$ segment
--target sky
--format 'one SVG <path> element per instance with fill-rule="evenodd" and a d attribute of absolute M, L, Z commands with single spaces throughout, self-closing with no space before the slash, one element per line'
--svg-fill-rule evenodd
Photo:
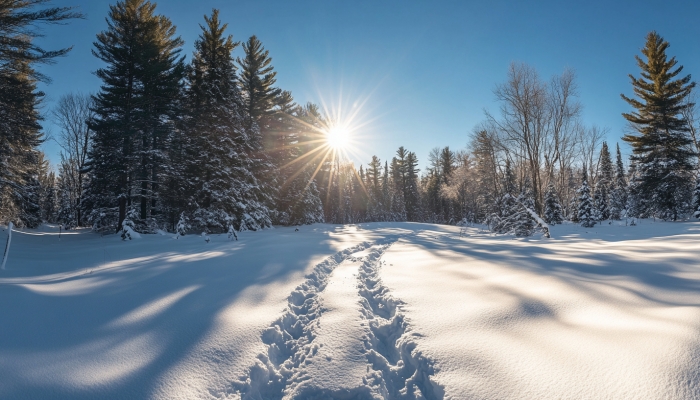
<path fill-rule="evenodd" d="M 313 102 L 347 116 L 355 115 L 355 151 L 350 155 L 357 165 L 368 163 L 372 155 L 389 161 L 400 145 L 417 154 L 422 169 L 426 168 L 429 150 L 435 147 L 465 148 L 476 125 L 485 120 L 484 111 L 499 112 L 493 89 L 506 81 L 508 68 L 512 62 L 523 62 L 535 67 L 544 81 L 570 67 L 576 72 L 583 123 L 609 129 L 608 143 L 620 142 L 624 154 L 630 151 L 620 140 L 626 125 L 621 113 L 631 110 L 619 94 L 633 95 L 628 75 L 640 73 L 633 56 L 639 55 L 647 33 L 654 29 L 670 43 L 669 56 L 676 56 L 685 73 L 700 74 L 700 1 L 595 0 L 583 1 L 542 0 L 538 1 L 472 0 L 455 1 L 323 0 L 268 1 L 260 0 L 157 0 L 157 12 L 172 19 L 185 43 L 183 53 L 189 61 L 204 16 L 217 7 L 235 40 L 243 41 L 255 34 L 269 51 L 280 88 L 291 91 L 298 104 Z M 105 16 L 114 0 L 52 0 L 51 6 L 77 6 L 87 17 L 67 25 L 46 27 L 39 42 L 46 50 L 74 46 L 71 52 L 54 64 L 38 68 L 53 81 L 40 87 L 48 95 L 43 108 L 47 114 L 58 98 L 70 92 L 93 93 L 99 90 L 100 80 L 92 73 L 104 64 L 91 54 L 95 35 L 106 28 Z M 53 165 L 59 162 L 59 147 L 49 140 L 43 147 Z M 43 122 L 47 132 L 57 132 L 49 117 Z M 235 55 L 244 53 L 239 46 Z"/>

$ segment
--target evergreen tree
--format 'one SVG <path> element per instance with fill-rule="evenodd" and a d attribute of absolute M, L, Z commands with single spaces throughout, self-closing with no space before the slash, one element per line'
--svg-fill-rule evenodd
<path fill-rule="evenodd" d="M 267 150 L 275 138 L 267 137 L 266 123 L 265 118 L 275 114 L 276 101 L 281 94 L 281 90 L 273 87 L 276 81 L 276 72 L 271 64 L 272 60 L 269 56 L 269 51 L 265 50 L 258 38 L 253 34 L 243 46 L 245 57 L 237 59 L 241 69 L 240 83 L 247 111 L 260 126 L 263 133 L 263 141 Z"/>
<path fill-rule="evenodd" d="M 517 204 L 514 231 L 515 235 L 523 237 L 530 236 L 534 233 L 535 221 L 532 216 L 535 208 L 535 204 L 532 189 L 532 183 L 528 176 L 524 183 L 523 188 L 517 200 Z"/>
<path fill-rule="evenodd" d="M 188 112 L 188 156 L 189 164 L 183 181 L 192 186 L 189 200 L 190 210 L 196 217 L 193 221 L 197 228 L 209 232 L 225 232 L 232 220 L 237 227 L 244 222 L 248 229 L 257 230 L 271 225 L 270 212 L 267 206 L 268 200 L 255 174 L 256 160 L 249 155 L 259 148 L 255 143 L 259 133 L 255 124 L 250 123 L 251 118 L 247 113 L 237 84 L 236 69 L 231 53 L 238 44 L 229 35 L 225 35 L 227 25 L 220 22 L 219 11 L 215 9 L 210 17 L 205 16 L 205 25 L 200 25 L 202 33 L 195 43 L 195 52 L 188 77 L 189 87 L 187 95 L 190 108 Z"/>
<path fill-rule="evenodd" d="M 610 219 L 617 220 L 621 219 L 626 208 L 627 202 L 627 184 L 625 176 L 625 172 L 618 143 L 616 154 L 617 152 L 615 171 L 615 179 L 613 188 L 610 199 Z"/>
<path fill-rule="evenodd" d="M 633 147 L 633 158 L 637 163 L 639 178 L 639 194 L 645 200 L 651 212 L 664 219 L 677 220 L 686 210 L 690 201 L 694 153 L 691 149 L 692 141 L 689 136 L 688 122 L 683 115 L 684 110 L 695 105 L 686 100 L 695 84 L 689 75 L 682 78 L 675 78 L 682 72 L 683 66 L 676 67 L 677 62 L 675 58 L 667 59 L 666 51 L 669 45 L 660 35 L 652 31 L 648 35 L 642 52 L 646 60 L 636 56 L 637 63 L 641 70 L 641 78 L 630 77 L 637 99 L 620 96 L 637 111 L 622 114 L 637 132 L 622 137 Z"/>
<path fill-rule="evenodd" d="M 0 64 L 0 123 L 0 183 L 0 222 L 6 224 L 13 221 L 17 227 L 37 227 L 41 221 L 40 208 L 40 187 L 38 181 L 40 154 L 38 147 L 43 141 L 39 123 L 41 119 L 38 109 L 43 93 L 36 91 L 36 75 L 27 61 L 12 61 L 9 66 Z"/>
<path fill-rule="evenodd" d="M 493 140 L 487 131 L 481 130 L 476 133 L 472 145 L 475 164 L 476 183 L 478 194 L 478 202 L 480 206 L 479 214 L 483 217 L 478 219 L 482 221 L 495 211 L 494 204 L 499 192 L 497 173 L 496 155 Z"/>
<path fill-rule="evenodd" d="M 578 209 L 577 218 L 582 227 L 593 227 L 596 223 L 594 206 L 590 194 L 590 189 L 588 185 L 588 179 L 585 163 L 582 170 L 582 182 L 578 192 L 579 196 L 578 201 Z"/>
<path fill-rule="evenodd" d="M 593 219 L 598 222 L 605 220 L 605 214 L 607 210 L 607 195 L 605 191 L 606 189 L 605 185 L 597 185 L 594 191 L 593 204 Z"/>
<path fill-rule="evenodd" d="M 95 228 L 102 229 L 115 226 L 120 229 L 128 207 L 137 207 L 137 218 L 152 226 L 152 218 L 158 214 L 158 197 L 168 141 L 173 129 L 173 122 L 179 113 L 178 106 L 184 69 L 183 59 L 178 57 L 183 41 L 175 35 L 175 28 L 167 17 L 155 14 L 156 5 L 147 0 L 124 0 L 110 6 L 107 30 L 98 34 L 93 54 L 108 65 L 94 72 L 102 81 L 101 91 L 95 96 L 95 118 L 88 123 L 94 134 L 89 162 L 91 178 L 86 197 L 87 208 L 92 210 L 90 220 Z"/>
<path fill-rule="evenodd" d="M 557 198 L 556 191 L 554 185 L 552 181 L 550 181 L 545 194 L 545 211 L 544 220 L 549 224 L 561 224 L 563 220 L 562 212 L 561 207 Z"/>
<path fill-rule="evenodd" d="M 277 222 L 284 225 L 294 225 L 309 224 L 324 221 L 324 211 L 316 178 L 318 165 L 316 157 L 308 157 L 314 153 L 311 145 L 315 136 L 323 123 L 316 105 L 310 103 L 303 107 L 297 107 L 293 110 L 288 110 L 291 124 L 284 134 L 278 136 L 283 142 L 280 149 L 277 153 L 277 160 L 283 164 L 280 173 L 282 184 L 277 197 Z"/>
<path fill-rule="evenodd" d="M 598 221 L 610 219 L 610 208 L 609 199 L 613 184 L 613 166 L 607 142 L 603 142 L 599 158 L 598 169 L 598 173 L 595 193 L 597 197 L 596 202 L 596 206 L 599 216 Z"/>
<path fill-rule="evenodd" d="M 6 0 L 0 2 L 0 75 L 11 76 L 17 74 L 23 75 L 29 72 L 31 80 L 47 80 L 47 78 L 33 69 L 32 65 L 39 63 L 45 64 L 54 62 L 56 57 L 65 56 L 73 47 L 56 50 L 45 50 L 35 43 L 34 39 L 42 35 L 35 27 L 40 23 L 59 24 L 69 19 L 84 18 L 81 13 L 74 11 L 74 7 L 51 7 L 37 10 L 35 7 L 51 2 L 49 0 Z M 0 82 L 0 92 L 8 90 L 9 87 L 4 86 L 8 82 Z"/>
<path fill-rule="evenodd" d="M 61 23 L 69 19 L 82 18 L 82 14 L 74 11 L 72 7 L 52 7 L 40 9 L 35 8 L 49 2 L 49 0 L 25 0 L 21 1 L 0 1 L 0 223 L 14 222 L 16 226 L 34 227 L 41 222 L 41 200 L 40 186 L 37 180 L 37 163 L 41 160 L 38 148 L 42 141 L 39 123 L 41 117 L 37 109 L 44 94 L 36 90 L 37 80 L 49 81 L 47 77 L 35 70 L 34 65 L 54 63 L 56 57 L 66 55 L 71 48 L 47 51 L 36 44 L 35 39 L 41 35 L 38 25 L 42 23 Z"/>
<path fill-rule="evenodd" d="M 502 234 L 512 232 L 519 217 L 519 205 L 516 199 L 513 195 L 515 191 L 515 176 L 512 170 L 510 160 L 506 160 L 506 162 L 502 185 L 503 189 L 503 193 L 496 205 L 497 213 L 492 214 L 488 221 L 492 231 Z"/>
<path fill-rule="evenodd" d="M 392 208 L 391 189 L 390 190 L 391 184 L 389 176 L 389 172 L 388 161 L 385 161 L 384 171 L 381 183 L 382 183 L 382 191 L 381 195 L 382 201 L 382 213 L 383 215 L 381 221 L 390 221 L 394 220 L 390 217 Z"/>
<path fill-rule="evenodd" d="M 693 196 L 693 207 L 694 211 L 693 216 L 695 218 L 700 218 L 700 176 L 699 174 L 696 180 L 696 184 Z"/>
<path fill-rule="evenodd" d="M 239 83 L 244 102 L 244 107 L 252 118 L 251 122 L 256 124 L 260 132 L 259 137 L 252 144 L 260 150 L 253 154 L 258 161 L 254 173 L 260 179 L 269 200 L 268 205 L 271 209 L 278 196 L 277 189 L 280 185 L 278 171 L 285 163 L 279 159 L 274 159 L 275 155 L 279 156 L 279 151 L 284 149 L 284 144 L 278 145 L 280 139 L 279 135 L 288 129 L 289 118 L 285 115 L 289 108 L 293 107 L 290 94 L 272 86 L 276 83 L 276 75 L 269 56 L 269 51 L 264 49 L 262 44 L 256 36 L 251 36 L 243 45 L 245 57 L 236 59 L 241 69 Z"/>
<path fill-rule="evenodd" d="M 572 222 L 578 223 L 578 190 L 579 186 L 572 168 L 568 168 L 567 171 L 568 178 L 567 179 L 567 184 L 569 188 L 568 192 L 572 194 L 568 200 L 566 206 L 567 213 L 568 219 Z"/>
<path fill-rule="evenodd" d="M 406 206 L 407 218 L 410 221 L 420 221 L 421 214 L 422 210 L 420 208 L 420 198 L 418 186 L 418 161 L 414 152 L 408 152 L 405 159 L 404 168 L 406 179 L 404 197 Z"/>
<path fill-rule="evenodd" d="M 644 198 L 640 193 L 639 177 L 634 159 L 631 159 L 629 173 L 628 177 L 627 198 L 626 208 L 627 212 L 627 216 L 634 218 L 643 218 L 646 214 L 646 202 Z"/>

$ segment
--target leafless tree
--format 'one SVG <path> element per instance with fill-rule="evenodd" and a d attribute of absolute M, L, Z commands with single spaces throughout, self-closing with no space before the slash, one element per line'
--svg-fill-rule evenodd
<path fill-rule="evenodd" d="M 598 163 L 599 161 L 598 156 L 602 142 L 609 132 L 609 128 L 602 128 L 595 125 L 587 128 L 580 126 L 578 128 L 578 134 L 580 142 L 581 156 L 581 161 L 587 165 L 589 176 L 589 185 L 594 186 L 597 179 Z"/>
<path fill-rule="evenodd" d="M 55 140 L 62 149 L 61 155 L 62 161 L 62 177 L 63 183 L 70 190 L 71 206 L 75 210 L 78 227 L 82 222 L 80 207 L 85 183 L 85 175 L 84 171 L 90 149 L 90 140 L 91 132 L 88 126 L 87 121 L 94 116 L 91 108 L 93 104 L 92 97 L 87 94 L 70 93 L 61 97 L 51 114 L 60 131 L 56 135 Z"/>
<path fill-rule="evenodd" d="M 698 131 L 700 122 L 698 119 L 697 92 L 691 91 L 690 95 L 685 98 L 684 102 L 684 106 L 681 112 L 682 115 L 686 120 L 688 124 L 689 132 L 693 141 L 694 145 L 693 151 L 697 152 L 700 158 L 700 145 L 698 135 L 700 134 Z"/>
<path fill-rule="evenodd" d="M 582 158 L 584 142 L 589 143 L 594 132 L 594 147 L 599 144 L 597 135 L 600 131 L 597 127 L 591 132 L 582 128 L 580 121 L 582 107 L 578 99 L 578 92 L 574 70 L 566 69 L 562 74 L 553 76 L 548 82 L 541 80 L 535 69 L 527 64 L 514 63 L 510 66 L 507 82 L 496 86 L 494 93 L 500 104 L 500 112 L 497 116 L 486 112 L 487 124 L 496 134 L 496 147 L 500 160 L 510 160 L 520 187 L 527 175 L 532 184 L 536 212 L 542 212 L 544 189 L 553 178 L 559 188 L 568 187 L 568 171 Z"/>
<path fill-rule="evenodd" d="M 567 68 L 561 75 L 552 77 L 549 87 L 548 103 L 550 115 L 549 131 L 547 137 L 548 142 L 546 146 L 545 163 L 547 174 L 547 180 L 554 179 L 555 169 L 563 171 L 572 166 L 576 155 L 576 149 L 578 142 L 575 135 L 582 106 L 577 100 L 577 89 L 574 71 Z M 558 185 L 563 185 L 564 181 L 560 178 Z"/>

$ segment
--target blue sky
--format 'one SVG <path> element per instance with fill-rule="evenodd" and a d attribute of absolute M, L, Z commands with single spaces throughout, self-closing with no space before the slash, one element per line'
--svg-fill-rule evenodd
<path fill-rule="evenodd" d="M 356 162 L 367 163 L 373 154 L 389 160 L 401 144 L 417 154 L 422 168 L 426 165 L 428 152 L 434 147 L 464 148 L 475 125 L 484 120 L 484 110 L 498 111 L 492 88 L 505 80 L 509 64 L 514 61 L 534 65 L 544 80 L 568 67 L 576 70 L 584 123 L 610 128 L 609 143 L 618 141 L 626 124 L 620 114 L 630 109 L 618 95 L 633 95 L 627 74 L 639 74 L 634 58 L 644 43 L 645 33 L 656 29 L 671 45 L 669 54 L 676 56 L 685 73 L 700 74 L 700 1 L 507 1 L 503 0 L 455 1 L 364 1 L 160 0 L 156 11 L 171 18 L 186 43 L 183 51 L 189 61 L 203 15 L 218 7 L 235 40 L 243 40 L 255 33 L 270 52 L 277 75 L 277 86 L 292 92 L 296 101 L 338 106 L 345 110 L 360 106 L 359 118 L 364 124 L 358 133 Z M 41 88 L 47 93 L 46 110 L 62 95 L 69 92 L 96 92 L 101 82 L 92 74 L 102 63 L 90 54 L 95 35 L 106 28 L 107 7 L 114 1 L 90 0 L 53 0 L 52 6 L 79 6 L 88 18 L 44 29 L 46 36 L 38 43 L 49 49 L 74 45 L 74 50 L 55 65 L 40 67 L 54 82 Z M 52 163 L 58 162 L 58 146 L 49 142 L 43 146 Z M 43 124 L 48 130 L 55 129 L 48 120 Z"/>

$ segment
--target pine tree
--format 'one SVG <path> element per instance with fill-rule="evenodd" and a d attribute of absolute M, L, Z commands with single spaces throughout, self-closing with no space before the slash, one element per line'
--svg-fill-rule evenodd
<path fill-rule="evenodd" d="M 693 216 L 695 218 L 700 218 L 700 176 L 699 174 L 696 180 L 696 184 L 693 196 L 693 207 L 694 211 Z"/>
<path fill-rule="evenodd" d="M 582 182 L 578 192 L 579 196 L 578 201 L 578 209 L 577 218 L 582 227 L 592 227 L 596 224 L 594 206 L 590 194 L 590 189 L 588 185 L 588 179 L 585 163 L 582 170 Z"/>
<path fill-rule="evenodd" d="M 598 212 L 598 221 L 610 219 L 610 209 L 609 198 L 613 183 L 613 166 L 607 142 L 603 142 L 599 158 L 597 179 L 595 193 L 597 197 L 595 205 Z"/>
<path fill-rule="evenodd" d="M 607 209 L 607 198 L 606 189 L 605 185 L 598 184 L 594 190 L 593 205 L 593 219 L 598 222 L 605 220 L 605 216 Z"/>
<path fill-rule="evenodd" d="M 75 7 L 52 7 L 36 10 L 35 7 L 51 2 L 48 0 L 8 0 L 0 2 L 0 74 L 6 75 L 24 74 L 30 72 L 30 80 L 49 80 L 45 76 L 35 71 L 32 66 L 39 63 L 48 64 L 53 63 L 56 58 L 67 54 L 73 47 L 56 50 L 45 50 L 35 43 L 34 39 L 42 35 L 36 28 L 39 23 L 60 24 L 69 19 L 83 18 L 83 14 L 74 11 Z M 6 90 L 3 81 L 0 85 L 0 92 Z M 30 67 L 28 71 L 24 68 Z"/>
<path fill-rule="evenodd" d="M 563 220 L 562 212 L 561 207 L 557 198 L 556 191 L 554 185 L 552 181 L 550 181 L 545 194 L 545 209 L 544 220 L 549 224 L 561 224 Z"/>
<path fill-rule="evenodd" d="M 123 0 L 110 7 L 107 30 L 98 34 L 93 54 L 107 65 L 94 73 L 102 81 L 101 91 L 95 96 L 95 116 L 88 125 L 94 132 L 89 162 L 91 179 L 86 195 L 86 207 L 92 211 L 89 219 L 97 230 L 116 226 L 120 230 L 128 207 L 137 207 L 139 218 L 152 226 L 152 220 L 159 212 L 158 196 L 168 142 L 177 116 L 184 66 L 179 54 L 183 41 L 175 35 L 175 28 L 168 18 L 155 14 L 155 4 L 145 0 Z"/>
<path fill-rule="evenodd" d="M 43 93 L 36 91 L 36 75 L 27 61 L 13 61 L 7 64 L 0 64 L 0 167 L 0 222 L 5 224 L 12 222 L 19 227 L 37 227 L 41 221 L 40 208 L 40 189 L 38 181 L 38 169 L 41 156 L 38 147 L 43 141 L 39 123 L 41 119 L 38 109 Z"/>
<path fill-rule="evenodd" d="M 250 124 L 256 124 L 260 133 L 251 143 L 257 150 L 253 154 L 258 162 L 254 173 L 261 181 L 268 200 L 267 205 L 272 208 L 278 196 L 277 189 L 280 185 L 278 171 L 285 163 L 273 158 L 280 149 L 277 145 L 279 138 L 279 133 L 285 129 L 278 126 L 281 121 L 284 126 L 289 120 L 285 113 L 288 107 L 292 107 L 291 95 L 272 86 L 276 83 L 276 75 L 269 56 L 269 51 L 264 49 L 262 44 L 256 36 L 252 36 L 242 45 L 246 57 L 236 59 L 241 68 L 239 83 L 244 103 L 244 107 L 252 118 Z"/>
<path fill-rule="evenodd" d="M 535 223 L 531 213 L 534 212 L 535 204 L 532 189 L 532 183 L 528 176 L 524 183 L 523 188 L 517 200 L 516 216 L 515 220 L 514 231 L 515 235 L 523 237 L 530 236 L 534 233 Z"/>
<path fill-rule="evenodd" d="M 578 190 L 579 186 L 574 173 L 573 169 L 569 167 L 567 170 L 568 178 L 567 177 L 568 193 L 572 193 L 566 204 L 566 209 L 568 220 L 572 222 L 578 223 Z"/>
<path fill-rule="evenodd" d="M 628 176 L 627 199 L 626 208 L 628 217 L 637 218 L 643 218 L 646 214 L 646 202 L 644 198 L 640 193 L 639 177 L 634 159 L 631 159 Z"/>
<path fill-rule="evenodd" d="M 520 210 L 519 205 L 516 199 L 513 195 L 515 192 L 515 176 L 512 170 L 510 161 L 506 159 L 506 162 L 502 185 L 503 189 L 503 193 L 495 206 L 497 213 L 492 214 L 488 221 L 492 231 L 502 234 L 508 233 L 513 231 L 520 214 Z"/>
<path fill-rule="evenodd" d="M 618 143 L 616 152 L 617 154 L 615 172 L 615 176 L 614 187 L 611 194 L 610 201 L 610 219 L 617 220 L 621 219 L 626 209 L 627 201 L 627 184 L 625 176 L 625 171 Z"/>
<path fill-rule="evenodd" d="M 389 172 L 388 161 L 385 161 L 384 170 L 383 176 L 381 181 L 382 189 L 381 187 L 382 192 L 381 193 L 382 205 L 381 209 L 382 215 L 380 221 L 393 221 L 390 216 L 392 207 L 391 198 L 391 184 L 389 176 Z"/>
<path fill-rule="evenodd" d="M 187 94 L 189 106 L 187 128 L 188 143 L 186 152 L 189 161 L 183 182 L 192 186 L 188 205 L 196 228 L 209 232 L 226 232 L 231 219 L 239 226 L 244 220 L 248 229 L 260 229 L 271 225 L 270 212 L 267 206 L 268 200 L 255 174 L 256 162 L 249 154 L 258 148 L 254 144 L 259 133 L 246 110 L 237 84 L 236 69 L 231 53 L 238 44 L 225 34 L 227 26 L 219 21 L 219 11 L 215 9 L 210 17 L 205 16 L 205 24 L 200 26 L 202 33 L 195 43 L 195 52 L 188 76 L 189 87 Z"/>
<path fill-rule="evenodd" d="M 472 143 L 473 155 L 475 162 L 475 166 L 476 182 L 478 194 L 478 202 L 480 206 L 479 215 L 484 216 L 478 220 L 483 220 L 495 211 L 494 204 L 499 192 L 497 175 L 496 152 L 494 146 L 494 142 L 490 134 L 485 130 L 481 130 L 476 133 Z"/>
<path fill-rule="evenodd" d="M 676 78 L 683 70 L 682 65 L 676 68 L 677 62 L 675 58 L 667 59 L 666 51 L 669 45 L 660 35 L 652 31 L 647 35 L 645 47 L 641 50 L 646 60 L 636 56 L 637 63 L 641 70 L 641 78 L 630 77 L 637 99 L 620 96 L 637 111 L 622 114 L 637 132 L 623 137 L 633 147 L 633 158 L 637 163 L 639 178 L 638 195 L 642 197 L 653 214 L 665 219 L 676 220 L 682 216 L 690 202 L 693 166 L 692 161 L 695 154 L 691 149 L 688 124 L 682 113 L 686 109 L 695 105 L 685 101 L 695 85 L 689 74 L 682 78 Z"/>
<path fill-rule="evenodd" d="M 277 223 L 284 225 L 294 225 L 309 224 L 324 221 L 324 211 L 316 178 L 317 174 L 318 158 L 312 157 L 313 153 L 311 145 L 315 136 L 322 123 L 320 114 L 316 105 L 310 103 L 303 107 L 296 107 L 292 110 L 285 111 L 286 115 L 291 116 L 284 134 L 279 134 L 280 148 L 277 152 L 277 161 L 283 164 L 280 173 L 282 185 L 279 191 L 276 202 L 277 210 Z M 280 123 L 280 127 L 284 125 Z"/>
<path fill-rule="evenodd" d="M 180 216 L 178 222 L 175 229 L 179 236 L 185 236 L 188 230 L 191 229 L 188 219 L 184 211 L 180 214 Z"/>
<path fill-rule="evenodd" d="M 274 142 L 274 138 L 266 137 L 267 132 L 265 128 L 266 122 L 264 118 L 272 115 L 276 112 L 274 109 L 276 100 L 282 91 L 273 87 L 276 81 L 276 73 L 271 63 L 272 59 L 269 56 L 269 51 L 265 50 L 258 38 L 253 34 L 243 46 L 245 57 L 237 59 L 241 69 L 240 83 L 245 102 L 245 106 L 248 112 L 261 127 L 263 134 L 264 147 L 268 149 L 270 144 Z"/>

